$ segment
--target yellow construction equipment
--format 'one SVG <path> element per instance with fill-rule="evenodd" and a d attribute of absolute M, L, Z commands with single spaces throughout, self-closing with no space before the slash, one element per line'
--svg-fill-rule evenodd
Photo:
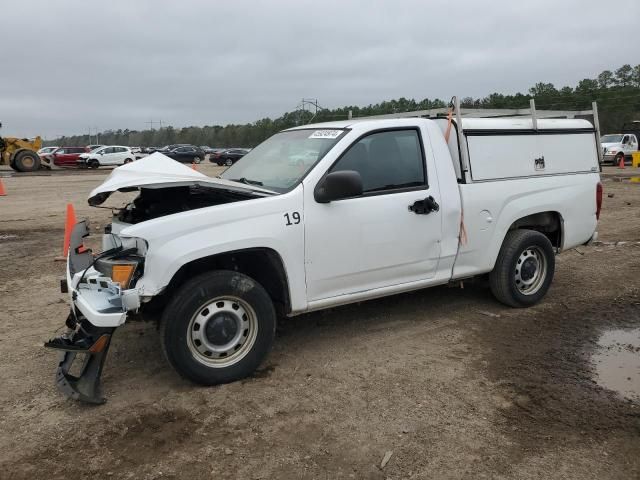
<path fill-rule="evenodd" d="M 41 160 L 37 152 L 42 146 L 42 140 L 39 135 L 34 139 L 30 140 L 25 138 L 5 137 L 0 137 L 0 165 L 9 165 L 15 170 L 21 172 L 28 172 L 35 171 L 46 166 Z M 0 129 L 2 125 L 0 122 Z"/>

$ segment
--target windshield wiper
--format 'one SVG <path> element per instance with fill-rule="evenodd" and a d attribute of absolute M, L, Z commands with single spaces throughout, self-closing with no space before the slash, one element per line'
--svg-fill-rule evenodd
<path fill-rule="evenodd" d="M 263 182 L 262 182 L 255 180 L 251 180 L 244 177 L 237 179 L 231 179 L 229 180 L 233 181 L 250 185 L 263 186 Z"/>

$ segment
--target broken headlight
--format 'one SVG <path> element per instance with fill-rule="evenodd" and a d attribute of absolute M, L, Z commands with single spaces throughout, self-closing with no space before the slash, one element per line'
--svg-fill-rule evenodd
<path fill-rule="evenodd" d="M 134 254 L 120 255 L 116 255 L 99 258 L 95 261 L 94 268 L 102 274 L 112 279 L 112 281 L 120 284 L 120 288 L 124 290 L 134 286 L 138 278 L 142 276 L 144 264 L 144 257 Z"/>

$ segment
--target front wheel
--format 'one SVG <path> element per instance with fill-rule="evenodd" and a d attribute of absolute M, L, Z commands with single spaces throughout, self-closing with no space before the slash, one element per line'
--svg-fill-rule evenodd
<path fill-rule="evenodd" d="M 100 164 L 98 160 L 94 159 L 91 159 L 87 164 L 88 167 L 94 169 L 95 169 L 99 168 Z"/>
<path fill-rule="evenodd" d="M 228 158 L 230 159 L 226 159 L 225 164 L 227 166 L 232 166 L 233 164 L 233 163 L 232 159 Z"/>
<path fill-rule="evenodd" d="M 198 164 L 200 164 L 202 160 L 200 157 L 196 156 L 193 159 L 193 163 Z"/>
<path fill-rule="evenodd" d="M 555 269 L 555 255 L 550 241 L 545 235 L 536 231 L 523 229 L 508 232 L 504 240 L 493 270 L 489 276 L 491 290 L 496 299 L 505 304 L 514 307 L 527 307 L 535 304 L 543 298 L 548 290 L 552 281 Z"/>
<path fill-rule="evenodd" d="M 202 385 L 212 385 L 234 381 L 248 376 L 257 368 L 270 350 L 275 332 L 276 316 L 273 304 L 265 289 L 251 278 L 243 274 L 230 271 L 214 271 L 197 276 L 182 286 L 164 310 L 161 322 L 161 338 L 167 359 L 180 375 Z"/>

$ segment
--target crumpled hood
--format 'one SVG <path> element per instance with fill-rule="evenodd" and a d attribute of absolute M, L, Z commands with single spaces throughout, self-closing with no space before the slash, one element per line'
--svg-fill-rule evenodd
<path fill-rule="evenodd" d="M 112 172 L 102 184 L 89 193 L 88 202 L 92 207 L 102 204 L 113 192 L 121 190 L 126 191 L 134 190 L 141 187 L 148 188 L 160 188 L 196 185 L 209 186 L 215 188 L 262 195 L 275 194 L 275 192 L 252 185 L 248 185 L 228 180 L 209 177 L 195 170 L 160 153 L 156 152 L 140 160 L 135 161 L 116 168 Z"/>

